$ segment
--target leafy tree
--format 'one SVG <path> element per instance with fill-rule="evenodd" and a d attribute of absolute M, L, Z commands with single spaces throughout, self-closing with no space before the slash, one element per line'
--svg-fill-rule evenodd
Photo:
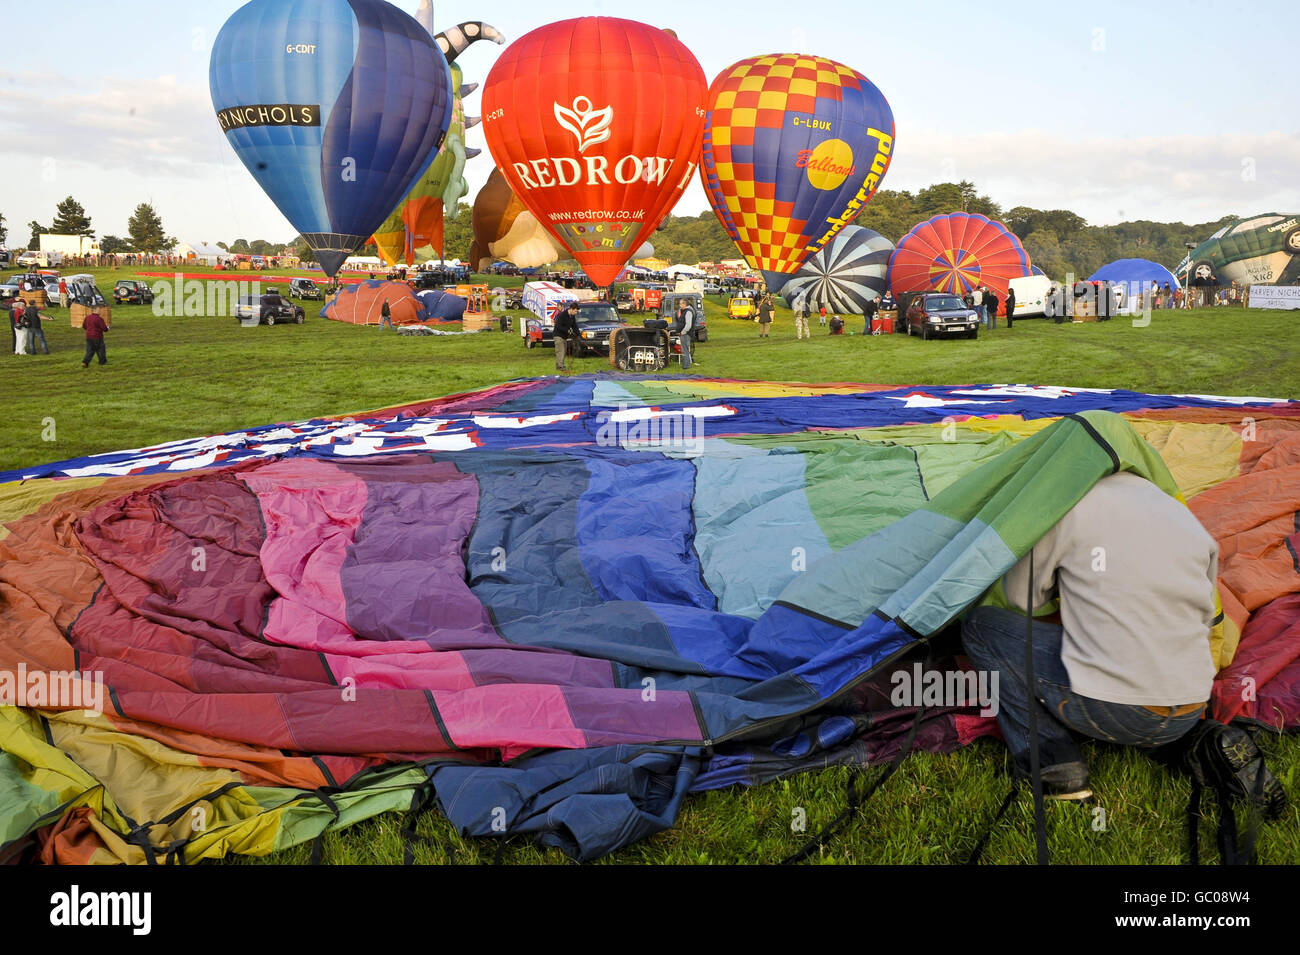
<path fill-rule="evenodd" d="M 458 259 L 462 261 L 468 261 L 470 247 L 473 241 L 472 212 L 470 205 L 465 202 L 458 202 L 455 218 L 444 217 L 444 237 L 442 253 L 444 259 Z"/>
<path fill-rule="evenodd" d="M 167 251 L 174 247 L 177 241 L 174 237 L 166 237 L 160 217 L 149 203 L 140 203 L 128 221 L 128 230 L 131 244 L 135 250 L 144 253 L 153 253 Z"/>
<path fill-rule="evenodd" d="M 236 240 L 226 248 L 230 253 L 247 255 L 252 254 L 248 240 L 241 238 Z"/>
<path fill-rule="evenodd" d="M 316 261 L 315 254 L 308 244 L 306 239 L 300 234 L 287 246 L 287 250 L 291 251 L 301 262 L 312 262 Z M 219 243 L 223 249 L 228 247 Z"/>
<path fill-rule="evenodd" d="M 35 250 L 39 249 L 39 238 L 41 234 L 50 232 L 51 231 L 39 223 L 35 220 L 31 220 L 27 225 L 31 233 L 29 241 L 26 247 L 29 250 Z"/>
<path fill-rule="evenodd" d="M 130 243 L 123 239 L 114 235 L 105 235 L 100 243 L 100 249 L 103 254 L 110 254 L 131 251 Z"/>
<path fill-rule="evenodd" d="M 276 248 L 273 244 L 266 240 L 262 239 L 257 239 L 249 244 L 249 248 L 250 254 L 257 255 L 266 256 L 275 254 Z"/>
<path fill-rule="evenodd" d="M 95 233 L 91 227 L 91 219 L 85 215 L 84 207 L 72 197 L 68 196 L 56 206 L 56 216 L 51 227 L 51 231 L 56 234 L 93 237 Z"/>
<path fill-rule="evenodd" d="M 8 231 L 4 224 L 5 220 L 3 214 L 0 214 L 0 244 L 4 244 Z"/>
<path fill-rule="evenodd" d="M 1047 230 L 1040 230 L 1029 234 L 1022 242 L 1033 264 L 1043 269 L 1047 276 L 1058 281 L 1062 279 L 1066 270 L 1059 241 L 1055 233 Z"/>

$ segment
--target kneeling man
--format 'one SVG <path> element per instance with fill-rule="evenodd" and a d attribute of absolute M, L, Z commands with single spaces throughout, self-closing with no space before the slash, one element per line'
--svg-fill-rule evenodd
<path fill-rule="evenodd" d="M 1029 707 L 1036 707 L 1044 794 L 1056 798 L 1088 798 L 1088 770 L 1075 735 L 1150 749 L 1180 738 L 1202 719 L 1215 674 L 1208 638 L 1216 615 L 1217 543 L 1184 505 L 1135 473 L 1121 472 L 1103 478 L 1033 548 L 1032 594 L 1025 604 L 1030 585 L 1029 554 L 1004 576 L 1004 590 L 1013 610 L 980 606 L 965 619 L 961 639 L 976 668 L 999 671 L 998 720 L 1020 775 L 1029 774 Z M 1059 597 L 1060 625 L 1036 620 L 1033 627 L 1033 692 L 1025 683 L 1026 613 Z"/>

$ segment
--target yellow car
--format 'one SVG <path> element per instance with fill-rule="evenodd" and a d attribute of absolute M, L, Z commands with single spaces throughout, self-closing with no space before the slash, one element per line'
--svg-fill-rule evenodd
<path fill-rule="evenodd" d="M 729 306 L 729 316 L 734 319 L 755 319 L 757 316 L 757 304 L 754 299 L 746 297 L 738 297 L 730 299 Z"/>

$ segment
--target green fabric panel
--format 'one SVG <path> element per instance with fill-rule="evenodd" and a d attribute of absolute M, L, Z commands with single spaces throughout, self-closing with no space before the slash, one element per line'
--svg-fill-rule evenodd
<path fill-rule="evenodd" d="M 61 802 L 59 793 L 34 784 L 26 776 L 32 767 L 10 753 L 0 751 L 0 847 L 25 835 L 37 821 L 60 806 Z"/>
<path fill-rule="evenodd" d="M 916 458 L 911 449 L 895 445 L 823 438 L 818 444 L 804 454 L 806 491 L 814 515 L 832 550 L 839 550 L 890 525 L 927 502 Z"/>
<path fill-rule="evenodd" d="M 936 497 L 961 478 L 1025 439 L 1011 432 L 971 432 L 958 429 L 956 438 L 952 441 L 934 440 L 916 443 L 914 447 L 929 496 Z"/>
<path fill-rule="evenodd" d="M 377 770 L 361 778 L 345 791 L 331 792 L 330 797 L 340 812 L 336 819 L 331 809 L 318 797 L 291 789 L 260 787 L 246 787 L 247 792 L 265 807 L 283 806 L 280 812 L 280 824 L 274 847 L 276 851 L 316 838 L 322 831 L 343 829 L 358 822 L 389 811 L 405 812 L 411 808 L 413 797 L 417 789 L 428 782 L 428 774 L 415 764 L 402 764 Z"/>

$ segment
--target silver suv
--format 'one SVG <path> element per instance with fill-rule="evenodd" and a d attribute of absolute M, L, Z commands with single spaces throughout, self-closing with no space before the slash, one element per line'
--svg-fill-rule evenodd
<path fill-rule="evenodd" d="M 288 291 L 289 297 L 304 300 L 320 300 L 324 297 L 320 288 L 311 278 L 294 278 L 289 281 Z"/>

